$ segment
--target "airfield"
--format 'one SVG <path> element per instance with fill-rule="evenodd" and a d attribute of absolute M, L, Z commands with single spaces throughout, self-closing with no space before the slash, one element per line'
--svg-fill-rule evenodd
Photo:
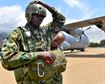
<path fill-rule="evenodd" d="M 65 72 L 63 74 L 63 84 L 105 84 L 105 48 L 87 48 L 85 52 L 76 51 L 72 52 L 68 51 L 65 51 L 67 58 L 66 56 L 67 60 L 67 68 Z M 2 68 L 1 64 L 0 66 L 0 84 L 16 84 L 14 76 L 12 71 L 8 71 Z"/>

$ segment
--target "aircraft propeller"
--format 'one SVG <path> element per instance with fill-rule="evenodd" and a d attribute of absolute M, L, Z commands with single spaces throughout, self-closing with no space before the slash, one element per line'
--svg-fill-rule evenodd
<path fill-rule="evenodd" d="M 83 31 L 80 37 L 80 41 L 79 39 L 80 42 L 82 38 L 82 34 L 83 35 L 88 38 L 84 32 L 90 29 L 91 27 L 86 28 L 88 29 L 83 30 L 83 27 L 82 29 Z"/>

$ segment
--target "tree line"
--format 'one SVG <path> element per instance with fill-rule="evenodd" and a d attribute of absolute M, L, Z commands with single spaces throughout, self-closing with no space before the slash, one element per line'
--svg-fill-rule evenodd
<path fill-rule="evenodd" d="M 101 43 L 90 42 L 89 47 L 105 47 L 105 39 L 104 39 L 99 42 Z"/>

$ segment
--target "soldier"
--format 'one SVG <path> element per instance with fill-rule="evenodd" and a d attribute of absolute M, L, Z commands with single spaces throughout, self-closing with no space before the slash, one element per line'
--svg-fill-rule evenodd
<path fill-rule="evenodd" d="M 10 70 L 14 70 L 15 76 L 17 83 L 18 84 L 62 84 L 62 77 L 61 72 L 65 71 L 66 61 L 63 55 L 60 53 L 63 53 L 59 51 L 59 54 L 56 55 L 56 50 L 55 53 L 51 52 L 51 41 L 53 37 L 57 34 L 64 24 L 65 22 L 65 17 L 53 8 L 44 3 L 40 1 L 32 1 L 27 7 L 25 12 L 25 16 L 27 20 L 27 22 L 25 26 L 23 27 L 19 27 L 11 32 L 7 38 L 6 39 L 5 43 L 3 44 L 2 51 L 2 64 L 5 69 Z M 42 27 L 40 25 L 45 17 L 46 17 L 46 9 L 52 14 L 53 20 L 53 21 L 46 25 Z M 60 58 L 61 62 L 58 61 L 56 60 Z"/>
<path fill-rule="evenodd" d="M 60 44 L 64 42 L 66 38 L 65 33 L 67 32 L 61 31 L 59 32 L 58 32 L 56 36 L 52 39 L 51 44 L 51 50 L 55 50 L 55 49 L 59 48 Z"/>

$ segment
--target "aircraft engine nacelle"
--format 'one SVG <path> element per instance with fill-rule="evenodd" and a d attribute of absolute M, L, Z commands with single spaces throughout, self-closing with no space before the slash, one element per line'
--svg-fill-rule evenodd
<path fill-rule="evenodd" d="M 105 32 L 105 21 L 104 23 L 100 22 L 101 23 L 97 23 L 96 26 L 101 29 Z"/>

